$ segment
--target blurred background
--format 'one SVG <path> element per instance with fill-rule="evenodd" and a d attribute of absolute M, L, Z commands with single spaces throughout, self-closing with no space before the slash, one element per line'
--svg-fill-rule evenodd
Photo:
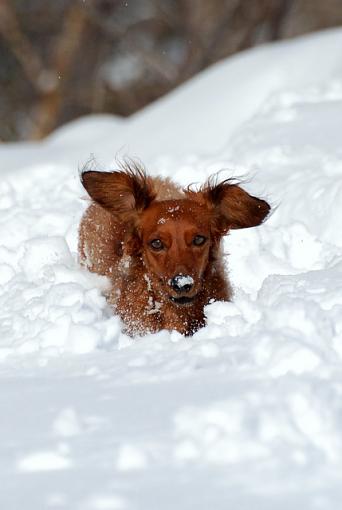
<path fill-rule="evenodd" d="M 128 116 L 165 94 L 218 60 L 250 47 L 270 41 L 283 39 L 342 24 L 342 0 L 57 0 L 0 0 L 0 141 L 32 140 L 44 137 L 61 124 L 83 115 L 94 113 L 110 113 L 122 116 Z"/>

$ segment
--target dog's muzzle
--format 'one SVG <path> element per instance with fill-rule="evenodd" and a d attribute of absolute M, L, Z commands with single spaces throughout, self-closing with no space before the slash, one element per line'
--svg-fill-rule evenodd
<path fill-rule="evenodd" d="M 169 296 L 169 298 L 174 304 L 179 305 L 183 305 L 181 306 L 187 305 L 191 305 L 189 304 L 193 303 L 197 296 L 197 294 L 194 296 L 190 297 L 186 296 L 178 297 Z"/>

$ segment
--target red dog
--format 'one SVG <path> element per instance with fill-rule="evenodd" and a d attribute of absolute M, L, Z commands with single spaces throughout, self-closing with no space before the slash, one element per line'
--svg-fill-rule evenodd
<path fill-rule="evenodd" d="M 112 284 L 108 300 L 125 324 L 127 333 L 132 335 L 158 331 L 162 329 L 176 330 L 185 335 L 191 335 L 205 324 L 204 306 L 213 301 L 231 300 L 232 291 L 224 273 L 220 244 L 221 238 L 231 229 L 245 228 L 260 225 L 271 209 L 266 202 L 250 195 L 230 180 L 218 182 L 211 178 L 199 191 L 182 190 L 167 179 L 151 178 L 134 162 L 124 164 L 120 171 L 111 172 L 83 171 L 82 182 L 93 201 L 83 216 L 80 227 L 79 253 L 81 261 L 90 271 L 109 277 Z"/>

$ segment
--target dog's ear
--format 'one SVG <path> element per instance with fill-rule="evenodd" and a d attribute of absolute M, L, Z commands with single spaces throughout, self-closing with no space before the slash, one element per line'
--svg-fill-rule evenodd
<path fill-rule="evenodd" d="M 83 171 L 81 178 L 82 184 L 92 199 L 101 206 L 122 221 L 129 221 L 138 213 L 143 211 L 155 198 L 155 193 L 153 189 L 152 179 L 146 176 L 144 170 L 136 169 L 129 171 L 99 172 L 100 171 Z"/>
<path fill-rule="evenodd" d="M 249 194 L 245 191 L 237 184 L 228 179 L 220 183 L 208 181 L 199 192 L 189 192 L 191 198 L 206 204 L 208 208 L 212 211 L 213 225 L 215 233 L 220 236 L 224 235 L 231 229 L 236 229 L 253 227 L 262 223 L 267 216 L 270 210 L 269 204 L 265 201 Z"/>

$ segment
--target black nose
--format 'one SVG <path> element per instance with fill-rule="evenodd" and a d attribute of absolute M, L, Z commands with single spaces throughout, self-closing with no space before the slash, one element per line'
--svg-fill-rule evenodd
<path fill-rule="evenodd" d="M 188 292 L 192 289 L 194 282 L 193 278 L 191 276 L 187 275 L 178 274 L 173 278 L 171 279 L 170 284 L 173 289 L 174 290 L 179 293 L 182 292 Z"/>

